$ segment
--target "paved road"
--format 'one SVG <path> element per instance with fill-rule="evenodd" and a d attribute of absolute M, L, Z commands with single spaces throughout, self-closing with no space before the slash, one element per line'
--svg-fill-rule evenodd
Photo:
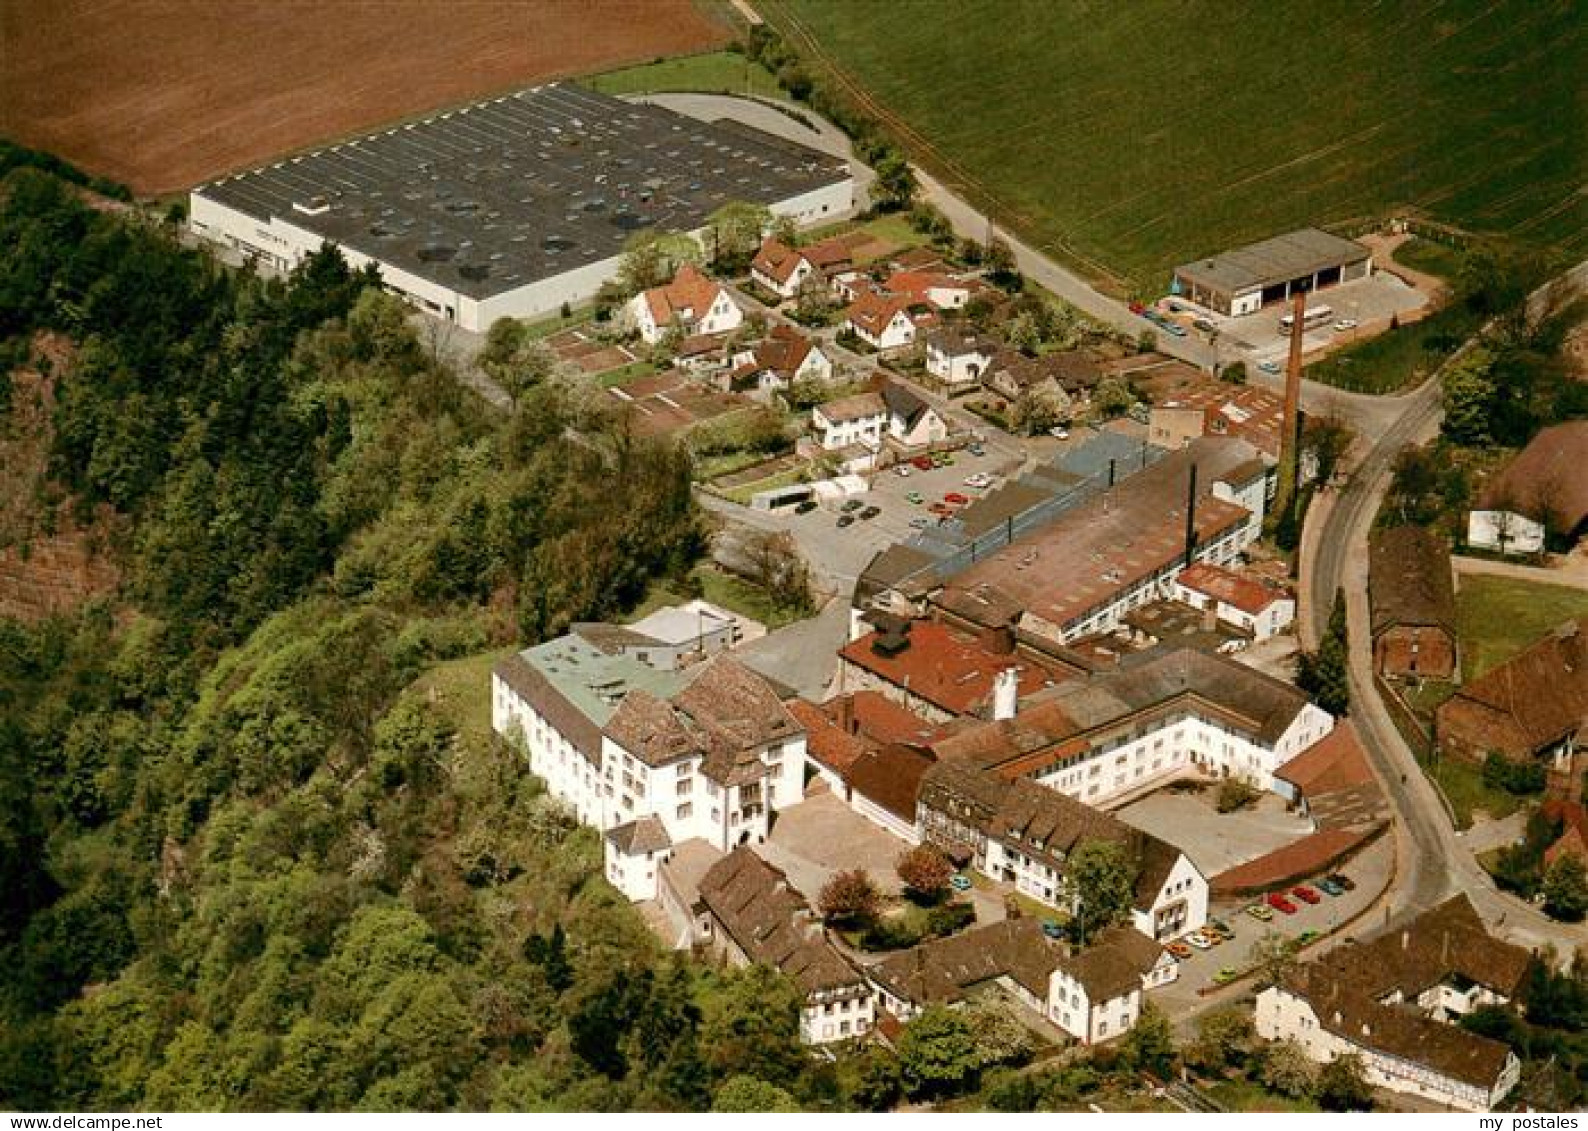
<path fill-rule="evenodd" d="M 1439 797 L 1388 716 L 1373 683 L 1366 579 L 1368 534 L 1392 475 L 1393 459 L 1404 446 L 1423 441 L 1436 433 L 1442 412 L 1438 374 L 1399 401 L 1399 416 L 1371 444 L 1340 493 L 1323 501 L 1315 530 L 1309 530 L 1302 565 L 1311 617 L 1304 629 L 1314 642 L 1321 634 L 1337 589 L 1345 589 L 1351 645 L 1350 676 L 1354 720 L 1398 818 L 1396 834 L 1400 853 L 1400 880 L 1391 902 L 1391 922 L 1410 918 L 1456 890 L 1468 893 L 1486 919 L 1526 946 L 1549 942 L 1568 951 L 1581 941 L 1581 929 L 1550 921 L 1534 908 L 1499 893 L 1447 819 Z M 1578 287 L 1588 280 L 1588 262 L 1569 273 Z"/>

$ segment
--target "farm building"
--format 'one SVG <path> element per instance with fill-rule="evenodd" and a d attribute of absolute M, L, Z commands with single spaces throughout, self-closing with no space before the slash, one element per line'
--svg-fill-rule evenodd
<path fill-rule="evenodd" d="M 1359 243 L 1310 228 L 1279 236 L 1175 268 L 1174 291 L 1201 305 L 1227 315 L 1236 316 L 1255 313 L 1268 304 L 1284 301 L 1297 292 L 1309 292 L 1370 275 L 1372 264 L 1370 251 Z"/>
<path fill-rule="evenodd" d="M 748 201 L 807 224 L 839 218 L 853 209 L 853 182 L 846 162 L 733 122 L 705 123 L 653 105 L 631 103 L 573 86 L 556 84 L 503 96 L 197 187 L 190 194 L 193 232 L 284 271 L 327 242 L 338 245 L 354 267 L 375 263 L 389 288 L 425 310 L 479 332 L 501 317 L 535 317 L 588 298 L 617 273 L 625 242 L 639 229 L 699 232 L 713 212 L 730 201 Z"/>

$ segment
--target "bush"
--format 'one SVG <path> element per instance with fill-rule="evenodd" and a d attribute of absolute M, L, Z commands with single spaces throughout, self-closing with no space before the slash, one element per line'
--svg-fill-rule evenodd
<path fill-rule="evenodd" d="M 1483 778 L 1486 785 L 1520 796 L 1541 793 L 1546 783 L 1546 771 L 1542 763 L 1533 761 L 1519 762 L 1492 751 L 1486 757 L 1483 767 Z"/>
<path fill-rule="evenodd" d="M 926 932 L 933 937 L 944 937 L 964 928 L 975 922 L 976 914 L 974 906 L 968 902 L 950 902 L 931 909 L 926 916 Z"/>
<path fill-rule="evenodd" d="M 1222 782 L 1217 796 L 1216 807 L 1219 813 L 1229 813 L 1251 806 L 1260 796 L 1260 792 L 1243 778 L 1229 778 Z"/>

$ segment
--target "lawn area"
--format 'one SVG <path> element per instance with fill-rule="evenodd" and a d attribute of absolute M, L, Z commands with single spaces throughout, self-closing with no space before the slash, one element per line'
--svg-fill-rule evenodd
<path fill-rule="evenodd" d="M 919 0 L 908 6 L 848 0 L 767 0 L 756 8 L 803 50 L 809 33 L 825 60 L 834 62 L 911 131 L 902 140 L 927 166 L 968 188 L 973 202 L 1047 251 L 1099 275 L 1117 275 L 1144 292 L 1162 293 L 1174 264 L 1306 225 L 1329 225 L 1411 209 L 1464 229 L 1500 233 L 1574 263 L 1588 253 L 1588 199 L 1582 196 L 1580 96 L 1585 24 L 1572 0 L 1448 0 L 1323 10 L 1298 0 L 1189 4 L 1166 0 L 1122 4 L 1028 3 L 1015 7 L 1002 0 Z"/>
<path fill-rule="evenodd" d="M 800 615 L 790 610 L 774 607 L 765 590 L 760 587 L 709 564 L 701 564 L 694 569 L 692 576 L 700 585 L 703 599 L 739 614 L 763 623 L 770 631 L 800 619 Z M 653 583 L 644 600 L 625 619 L 625 623 L 632 623 L 664 606 L 682 604 L 689 599 L 660 583 Z"/>
<path fill-rule="evenodd" d="M 1447 282 L 1452 282 L 1457 279 L 1467 259 L 1466 253 L 1459 249 L 1428 239 L 1414 237 L 1396 248 L 1393 254 L 1394 261 L 1409 268 L 1439 277 Z"/>
<path fill-rule="evenodd" d="M 470 749 L 481 749 L 492 740 L 490 671 L 496 662 L 513 652 L 513 648 L 498 648 L 437 664 L 416 681 L 415 689 L 422 694 L 433 695 L 436 709 L 454 725 Z"/>
<path fill-rule="evenodd" d="M 1419 321 L 1401 326 L 1337 351 L 1305 367 L 1305 377 L 1351 391 L 1379 394 L 1394 392 L 1417 384 L 1435 370 L 1456 347 L 1479 328 L 1482 319 L 1462 303 L 1452 303 Z"/>
<path fill-rule="evenodd" d="M 598 381 L 601 386 L 609 388 L 622 385 L 628 382 L 644 377 L 654 375 L 658 370 L 654 363 L 641 360 L 599 374 Z"/>
<path fill-rule="evenodd" d="M 1524 799 L 1503 790 L 1493 788 L 1485 783 L 1481 768 L 1446 759 L 1433 763 L 1422 763 L 1428 777 L 1441 787 L 1455 814 L 1457 829 L 1471 828 L 1474 811 L 1482 811 L 1494 820 L 1502 819 L 1517 811 L 1524 803 Z"/>
<path fill-rule="evenodd" d="M 1257 1083 L 1245 1080 L 1219 1081 L 1211 1086 L 1202 1088 L 1203 1093 L 1229 1112 L 1316 1112 L 1320 1110 L 1314 1101 L 1307 1099 L 1292 1099 L 1269 1090 Z"/>
<path fill-rule="evenodd" d="M 1471 680 L 1523 650 L 1553 628 L 1571 618 L 1588 615 L 1588 592 L 1567 587 L 1491 576 L 1469 575 L 1462 577 L 1456 600 L 1463 678 Z"/>
<path fill-rule="evenodd" d="M 614 95 L 672 91 L 745 94 L 771 98 L 787 98 L 774 76 L 759 64 L 733 52 L 719 51 L 665 59 L 586 77 L 578 81 L 592 89 Z"/>

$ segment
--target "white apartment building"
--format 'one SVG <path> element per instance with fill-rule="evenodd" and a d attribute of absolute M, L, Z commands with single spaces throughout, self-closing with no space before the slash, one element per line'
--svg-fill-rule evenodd
<path fill-rule="evenodd" d="M 802 797 L 805 756 L 805 733 L 765 681 L 725 656 L 682 670 L 653 668 L 629 654 L 608 654 L 582 637 L 570 635 L 524 651 L 498 664 L 492 675 L 493 728 L 523 746 L 530 770 L 585 823 L 604 832 L 624 830 L 606 838 L 608 877 L 634 900 L 655 898 L 655 866 L 666 860 L 671 846 L 696 837 L 721 850 L 766 839 L 770 812 L 797 803 Z M 660 823 L 637 828 L 630 826 L 649 817 Z"/>
<path fill-rule="evenodd" d="M 830 451 L 858 445 L 874 450 L 880 446 L 888 425 L 889 415 L 887 406 L 880 395 L 874 392 L 867 392 L 816 406 L 812 410 L 812 429 L 819 438 L 822 448 Z"/>
<path fill-rule="evenodd" d="M 1073 956 L 1060 960 L 1053 973 L 1047 1008 L 1049 1020 L 1085 1045 L 1097 1044 L 1120 1037 L 1132 1029 L 1141 1016 L 1146 991 L 1176 980 L 1179 966 L 1161 946 L 1135 931 L 1116 927 L 1103 932 L 1094 943 Z"/>

